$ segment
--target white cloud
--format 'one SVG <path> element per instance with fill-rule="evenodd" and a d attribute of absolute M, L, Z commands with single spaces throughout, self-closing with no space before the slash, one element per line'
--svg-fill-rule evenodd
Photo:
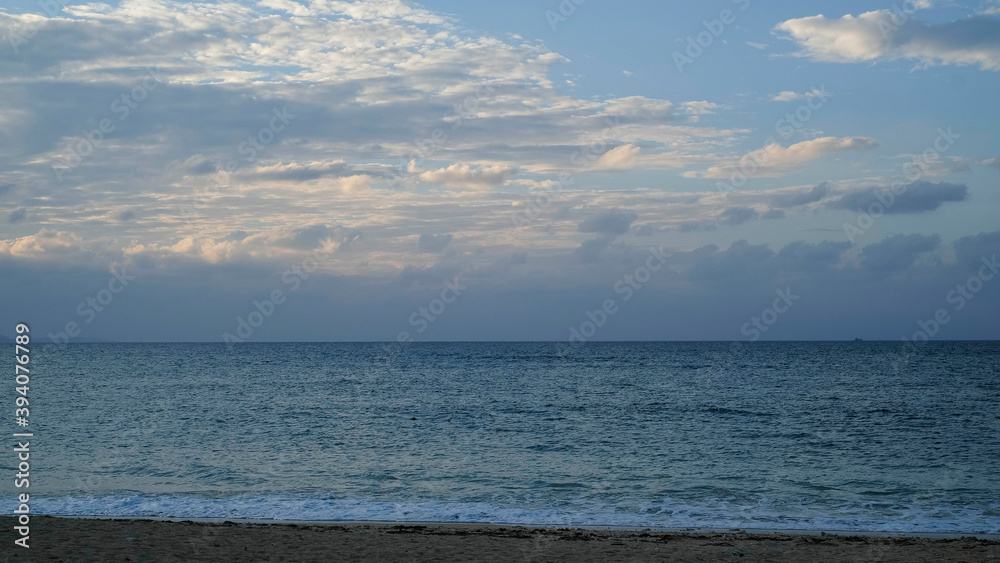
<path fill-rule="evenodd" d="M 356 232 L 337 226 L 332 227 L 322 224 L 313 224 L 302 226 L 279 226 L 252 233 L 244 231 L 234 231 L 223 237 L 213 237 L 198 235 L 187 236 L 172 244 L 165 244 L 156 242 L 126 245 L 120 252 L 128 262 L 143 262 L 149 265 L 165 266 L 176 265 L 178 261 L 201 262 L 212 264 L 231 263 L 241 261 L 264 260 L 290 261 L 316 251 L 331 255 L 344 248 L 349 248 L 360 235 Z"/>
<path fill-rule="evenodd" d="M 786 148 L 777 142 L 742 156 L 733 164 L 711 167 L 700 176 L 708 178 L 728 178 L 733 174 L 741 171 L 749 177 L 780 177 L 796 170 L 806 163 L 831 153 L 848 150 L 860 150 L 871 149 L 879 144 L 873 139 L 864 137 L 824 137 L 793 144 Z"/>
<path fill-rule="evenodd" d="M 944 176 L 969 170 L 971 164 L 975 162 L 975 159 L 957 156 L 945 156 L 938 153 L 932 154 L 906 154 L 898 155 L 897 158 L 908 163 L 918 163 L 921 176 Z"/>
<path fill-rule="evenodd" d="M 515 171 L 514 167 L 506 166 L 482 166 L 474 167 L 464 164 L 456 164 L 436 170 L 420 171 L 411 163 L 409 172 L 418 174 L 420 179 L 426 182 L 432 183 L 451 188 L 465 188 L 488 189 L 494 188 L 505 183 Z"/>
<path fill-rule="evenodd" d="M 670 194 L 661 189 L 608 189 L 609 179 L 583 172 L 711 166 L 734 162 L 718 155 L 751 131 L 697 126 L 696 118 L 728 109 L 708 100 L 674 101 L 637 96 L 582 99 L 558 91 L 549 80 L 551 65 L 566 59 L 535 42 L 478 36 L 458 29 L 448 19 L 396 0 L 361 3 L 279 0 L 251 4 L 125 0 L 118 5 L 77 5 L 61 18 L 36 17 L 43 27 L 28 50 L 0 49 L 0 189 L 6 214 L 15 213 L 0 248 L 6 255 L 66 261 L 96 252 L 103 259 L 144 259 L 167 271 L 171 264 L 263 262 L 267 269 L 284 267 L 316 242 L 317 225 L 341 224 L 365 235 L 322 265 L 325 271 L 369 275 L 428 267 L 428 257 L 414 256 L 415 240 L 423 232 L 453 234 L 447 255 L 476 251 L 475 260 L 491 260 L 523 249 L 525 232 L 512 229 L 511 215 L 556 184 L 559 173 L 579 173 L 577 187 L 561 186 L 558 201 L 525 230 L 546 235 L 533 239 L 531 249 L 546 257 L 570 252 L 580 244 L 574 208 L 642 210 L 643 222 L 663 233 L 685 220 L 711 220 L 719 209 L 711 194 Z M 117 126 L 61 183 L 50 169 L 80 143 L 80 130 L 106 116 Z M 156 68 L 164 80 L 122 121 L 109 107 L 143 80 L 146 68 Z M 296 115 L 283 130 L 262 135 L 280 109 Z M 418 179 L 428 185 L 385 186 L 396 175 Z M 0 15 L 0 28 L 20 22 L 18 15 Z M 246 157 L 248 138 L 263 145 Z"/>
<path fill-rule="evenodd" d="M 573 98 L 555 90 L 548 76 L 551 65 L 566 59 L 536 42 L 507 42 L 458 31 L 447 19 L 397 0 L 358 3 L 270 0 L 253 5 L 145 0 L 125 0 L 119 5 L 77 5 L 63 18 L 32 17 L 40 21 L 45 41 L 37 41 L 19 57 L 7 50 L 0 52 L 0 78 L 12 91 L 0 104 L 0 120 L 9 133 L 0 135 L 0 149 L 22 145 L 14 140 L 33 136 L 32 146 L 42 150 L 15 163 L 0 154 L 0 169 L 15 170 L 30 163 L 43 192 L 52 178 L 48 164 L 71 158 L 67 147 L 78 141 L 81 116 L 117 118 L 107 107 L 142 81 L 145 68 L 155 68 L 162 81 L 107 141 L 70 175 L 75 183 L 124 182 L 139 168 L 168 170 L 170 179 L 144 180 L 162 185 L 153 195 L 170 188 L 192 190 L 181 164 L 197 156 L 207 166 L 225 167 L 245 138 L 268 123 L 272 109 L 288 106 L 298 117 L 250 162 L 239 161 L 238 179 L 246 185 L 285 180 L 290 189 L 303 189 L 302 181 L 322 188 L 321 178 L 388 175 L 385 162 L 409 162 L 415 153 L 447 164 L 505 166 L 549 174 L 561 171 L 576 148 L 596 142 L 612 117 L 619 124 L 605 140 L 611 145 L 644 143 L 643 158 L 687 158 L 697 151 L 700 138 L 731 136 L 733 131 L 676 126 L 672 111 L 693 122 L 718 107 L 707 101 L 679 102 L 636 96 L 599 100 Z M 0 28 L 19 25 L 23 15 L 0 16 Z M 45 113 L 15 104 L 29 95 Z M 447 135 L 440 143 L 430 137 L 439 128 Z M 344 165 L 324 168 L 322 162 L 343 161 Z M 77 89 L 87 89 L 87 97 L 71 94 Z M 423 154 L 429 141 L 433 154 Z"/>
<path fill-rule="evenodd" d="M 285 12 L 295 16 L 304 16 L 313 15 L 313 12 L 307 7 L 299 3 L 289 0 L 259 0 L 258 5 L 276 10 Z"/>
<path fill-rule="evenodd" d="M 671 114 L 673 104 L 669 101 L 652 99 L 639 96 L 633 96 L 608 100 L 604 103 L 605 109 L 604 114 L 629 118 L 641 118 L 645 119 L 668 118 Z"/>
<path fill-rule="evenodd" d="M 342 178 L 339 179 L 340 188 L 346 193 L 353 194 L 369 190 L 371 189 L 370 184 L 372 180 L 372 176 L 365 175 L 354 175 Z"/>
<path fill-rule="evenodd" d="M 73 232 L 57 231 L 43 228 L 36 234 L 30 235 L 7 241 L 0 240 L 0 254 L 8 254 L 12 256 L 24 258 L 39 258 L 46 257 L 50 258 L 77 254 L 83 251 L 83 240 Z"/>
<path fill-rule="evenodd" d="M 916 20 L 910 14 L 893 12 L 889 10 L 879 10 L 833 19 L 820 15 L 788 20 L 777 25 L 776 29 L 784 33 L 801 47 L 801 55 L 828 62 L 862 62 L 878 60 L 915 59 L 926 65 L 939 64 L 976 65 L 985 70 L 1000 70 L 1000 20 L 984 16 L 975 16 L 944 24 L 927 24 Z"/>
<path fill-rule="evenodd" d="M 714 103 L 706 101 L 692 101 L 682 103 L 681 106 L 686 114 L 689 116 L 687 121 L 696 122 L 700 121 L 700 116 L 713 114 L 719 106 Z"/>
<path fill-rule="evenodd" d="M 772 98 L 772 101 L 793 101 L 802 99 L 805 97 L 803 94 L 799 94 L 793 91 L 783 91 L 778 94 Z"/>
<path fill-rule="evenodd" d="M 814 89 L 803 93 L 799 93 L 792 91 L 783 91 L 771 98 L 771 100 L 780 102 L 787 101 L 794 101 L 816 97 L 825 97 L 831 95 L 821 88 L 814 88 Z"/>
<path fill-rule="evenodd" d="M 634 167 L 639 162 L 640 147 L 630 144 L 616 147 L 607 151 L 596 160 L 591 167 L 591 169 L 598 170 L 606 170 L 629 169 Z"/>

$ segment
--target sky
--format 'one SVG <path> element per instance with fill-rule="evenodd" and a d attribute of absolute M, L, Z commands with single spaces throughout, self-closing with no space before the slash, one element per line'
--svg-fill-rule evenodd
<path fill-rule="evenodd" d="M 905 2 L 512 0 L 507 2 L 282 0 L 191 2 L 144 0 L 60 4 L 53 0 L 12 0 L 0 7 L 0 302 L 9 336 L 16 322 L 28 322 L 45 341 L 274 341 L 601 340 L 1000 339 L 1000 221 L 1000 1 L 919 0 Z"/>

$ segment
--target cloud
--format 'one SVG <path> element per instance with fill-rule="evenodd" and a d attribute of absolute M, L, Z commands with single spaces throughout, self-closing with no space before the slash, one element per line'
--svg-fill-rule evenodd
<path fill-rule="evenodd" d="M 615 208 L 587 218 L 578 227 L 579 232 L 592 233 L 599 233 L 607 235 L 620 235 L 628 232 L 631 225 L 639 216 L 633 211 Z"/>
<path fill-rule="evenodd" d="M 26 209 L 22 207 L 20 207 L 13 210 L 8 216 L 8 223 L 16 223 L 24 220 L 27 214 Z"/>
<path fill-rule="evenodd" d="M 746 156 L 759 129 L 702 127 L 696 120 L 733 124 L 746 117 L 744 102 L 570 95 L 553 76 L 563 58 L 538 41 L 479 33 L 468 26 L 401 0 L 355 2 L 271 0 L 248 2 L 124 0 L 70 6 L 57 17 L 0 13 L 0 32 L 19 28 L 29 19 L 39 24 L 38 35 L 19 50 L 0 49 L 0 195 L 8 221 L 19 221 L 0 244 L 0 282 L 11 296 L 2 307 L 21 307 L 21 288 L 5 274 L 21 271 L 39 297 L 30 304 L 64 324 L 78 302 L 80 284 L 74 276 L 46 274 L 86 262 L 100 284 L 109 262 L 127 260 L 143 265 L 143 290 L 130 295 L 135 324 L 96 323 L 132 338 L 163 320 L 177 340 L 207 325 L 198 337 L 218 339 L 215 326 L 246 312 L 246 305 L 281 284 L 281 273 L 318 249 L 332 250 L 282 314 L 294 336 L 339 328 L 302 321 L 328 311 L 358 319 L 348 327 L 372 338 L 395 337 L 413 307 L 391 308 L 414 295 L 418 306 L 434 296 L 412 294 L 460 271 L 479 287 L 435 329 L 490 336 L 504 322 L 517 337 L 534 321 L 553 322 L 562 332 L 574 316 L 606 298 L 612 276 L 644 262 L 647 245 L 673 245 L 678 262 L 660 270 L 638 298 L 667 312 L 676 308 L 678 324 L 704 325 L 727 337 L 788 278 L 801 279 L 812 300 L 869 307 L 897 291 L 866 294 L 856 262 L 842 258 L 843 243 L 792 242 L 776 254 L 762 241 L 788 238 L 778 224 L 752 225 L 764 240 L 690 249 L 726 237 L 722 227 L 816 207 L 881 180 L 846 180 L 835 187 L 805 179 L 795 189 L 780 181 L 720 198 L 709 182 L 675 182 L 654 168 L 734 170 L 753 163 L 755 176 L 778 177 L 842 150 L 869 148 L 875 142 L 861 137 L 810 139 L 812 131 Z M 80 132 L 107 116 L 117 128 L 60 183 L 51 172 L 81 141 Z M 109 108 L 144 82 L 147 67 L 163 78 L 123 120 Z M 929 208 L 956 195 L 915 191 L 899 197 L 899 210 Z M 762 91 L 777 98 L 804 100 L 821 91 L 790 80 Z M 955 243 L 958 259 L 991 248 L 992 238 L 977 237 Z M 949 249 L 942 249 L 941 275 L 919 271 L 942 288 L 952 287 Z M 928 164 L 943 173 L 963 167 L 953 156 Z M 512 228 L 511 216 L 526 209 L 536 213 L 521 229 Z M 383 182 L 402 173 L 416 181 L 402 188 Z M 564 316 L 549 314 L 553 295 L 565 304 Z M 276 110 L 296 116 L 279 132 Z M 491 306 L 499 309 L 498 323 L 483 323 Z M 61 311 L 49 304 L 62 295 L 70 298 Z M 596 302 L 572 292 L 592 287 Z M 669 326 L 663 314 L 645 328 Z M 636 171 L 643 172 L 586 174 L 587 170 Z M 675 229 L 705 231 L 679 237 Z M 480 311 L 463 322 L 462 309 Z M 577 183 L 555 181 L 565 172 Z M 740 99 L 759 105 L 759 94 Z M 857 172 L 878 179 L 882 171 Z M 627 233 L 646 236 L 639 245 Z"/>
<path fill-rule="evenodd" d="M 58 259 L 65 256 L 79 254 L 84 251 L 84 244 L 82 239 L 74 233 L 43 228 L 36 235 L 30 235 L 8 241 L 0 241 L 0 253 L 23 258 L 51 259 Z"/>
<path fill-rule="evenodd" d="M 248 175 L 255 179 L 261 180 L 280 181 L 292 180 L 297 181 L 304 181 L 313 180 L 329 176 L 343 176 L 351 174 L 355 169 L 347 165 L 341 160 L 330 162 L 280 162 L 259 166 L 252 170 Z"/>
<path fill-rule="evenodd" d="M 579 262 L 594 262 L 598 260 L 600 253 L 608 247 L 612 241 L 613 237 L 605 236 L 586 240 L 574 251 L 574 255 Z"/>
<path fill-rule="evenodd" d="M 971 158 L 958 156 L 945 156 L 936 153 L 932 154 L 923 154 L 919 155 L 909 154 L 900 155 L 896 158 L 904 159 L 908 162 L 919 163 L 920 172 L 924 176 L 931 176 L 938 177 L 966 171 L 970 169 L 971 165 L 975 160 Z"/>
<path fill-rule="evenodd" d="M 719 219 L 722 224 L 730 225 L 732 226 L 739 225 L 757 217 L 758 216 L 757 212 L 753 208 L 745 207 L 733 207 L 725 210 L 719 215 Z"/>
<path fill-rule="evenodd" d="M 279 11 L 283 11 L 296 16 L 306 16 L 313 15 L 313 11 L 303 5 L 291 0 L 259 0 L 259 4 Z"/>
<path fill-rule="evenodd" d="M 719 108 L 718 104 L 706 101 L 693 101 L 681 103 L 681 106 L 689 117 L 688 116 L 688 121 L 693 122 L 699 122 L 702 115 L 710 115 L 715 113 L 715 110 Z"/>
<path fill-rule="evenodd" d="M 912 334 L 914 319 L 923 318 L 938 307 L 951 307 L 944 295 L 984 267 L 980 259 L 1000 253 L 1000 232 L 964 237 L 953 245 L 958 262 L 947 260 L 952 248 L 932 248 L 935 241 L 899 245 L 889 238 L 880 246 L 898 246 L 889 256 L 902 256 L 900 263 L 880 269 L 875 263 L 857 266 L 846 242 L 792 242 L 779 249 L 738 240 L 724 250 L 715 245 L 670 251 L 668 266 L 655 273 L 631 302 L 621 308 L 622 322 L 605 324 L 599 338 L 613 340 L 740 340 L 740 327 L 770 304 L 777 288 L 801 297 L 794 307 L 804 313 L 785 316 L 767 332 L 765 338 L 829 340 L 858 337 L 890 339 Z M 614 244 L 606 238 L 584 245 L 577 243 L 553 253 L 537 246 L 527 250 L 527 265 L 517 266 L 526 252 L 508 247 L 492 258 L 452 259 L 450 254 L 428 267 L 428 256 L 420 256 L 420 266 L 396 266 L 375 277 L 326 271 L 327 259 L 254 337 L 270 340 L 392 340 L 413 311 L 440 295 L 442 284 L 459 276 L 458 283 L 476 288 L 463 294 L 463 307 L 448 310 L 446 319 L 420 340 L 565 340 L 568 326 L 577 326 L 587 312 L 614 295 L 609 284 L 648 259 L 647 245 Z M 159 258 L 141 267 L 132 262 L 143 290 L 128 294 L 129 306 L 110 310 L 108 321 L 88 327 L 85 336 L 136 341 L 177 340 L 218 342 L 227 323 L 275 288 L 286 288 L 280 274 L 302 257 L 280 256 L 273 261 L 203 263 L 181 259 L 168 266 Z M 108 261 L 68 270 L 61 265 L 74 255 L 62 254 L 59 261 L 39 261 L 4 254 L 0 256 L 0 291 L 19 298 L 3 302 L 12 317 L 30 316 L 39 335 L 59 330 L 72 318 L 84 287 L 99 288 L 109 280 Z M 975 296 L 975 305 L 955 315 L 942 338 L 1000 338 L 995 316 L 1000 296 L 986 289 Z M 338 314 L 358 321 L 350 323 L 303 322 Z M 413 237 L 409 234 L 399 242 L 413 255 Z M 876 260 L 876 246 L 870 245 L 866 258 Z M 586 262 L 587 258 L 602 262 L 598 267 Z"/>
<path fill-rule="evenodd" d="M 773 97 L 771 101 L 793 101 L 802 99 L 805 97 L 803 94 L 799 94 L 793 91 L 783 91 Z"/>
<path fill-rule="evenodd" d="M 777 25 L 776 30 L 783 32 L 801 48 L 800 55 L 828 62 L 863 62 L 884 59 L 888 60 L 905 59 L 917 60 L 922 64 L 976 65 L 985 70 L 1000 70 L 1000 20 L 990 16 L 978 15 L 943 24 L 928 24 L 904 15 L 898 15 L 889 10 L 865 12 L 857 16 L 846 15 L 838 19 L 831 19 L 821 15 L 788 20 Z"/>
<path fill-rule="evenodd" d="M 280 264 L 317 250 L 329 254 L 349 249 L 354 242 L 360 238 L 361 232 L 339 226 L 328 226 L 323 223 L 300 226 L 285 226 L 266 229 L 250 234 L 246 231 L 233 231 L 223 236 L 213 238 L 199 235 L 190 235 L 172 244 L 150 243 L 134 243 L 120 250 L 129 260 L 141 262 L 160 269 L 169 270 L 200 263 L 218 266 L 230 266 L 236 264 L 269 263 L 276 260 Z"/>
<path fill-rule="evenodd" d="M 235 164 L 241 170 L 233 176 L 246 183 L 287 180 L 293 185 L 325 177 L 382 176 L 372 163 L 408 161 L 420 156 L 443 168 L 426 171 L 426 179 L 448 187 L 497 187 L 518 167 L 560 172 L 575 149 L 589 145 L 614 116 L 632 124 L 628 130 L 609 129 L 608 144 L 665 147 L 669 138 L 673 160 L 684 158 L 699 138 L 732 134 L 707 128 L 678 129 L 669 122 L 675 102 L 638 96 L 597 100 L 572 98 L 556 91 L 549 78 L 551 66 L 565 59 L 536 42 L 504 41 L 459 29 L 451 20 L 401 1 L 296 3 L 285 0 L 241 4 L 126 0 L 115 5 L 74 5 L 58 18 L 16 14 L 2 16 L 0 27 L 19 27 L 31 18 L 47 41 L 33 41 L 20 52 L 0 51 L 0 74 L 6 78 L 0 109 L 9 138 L 25 140 L 17 145 L 0 138 L 0 168 L 52 176 L 45 162 L 63 160 L 78 139 L 80 116 L 119 118 L 108 107 L 147 78 L 144 68 L 155 68 L 160 81 L 115 129 L 115 143 L 105 143 L 72 172 L 73 179 L 92 187 L 105 178 L 122 179 L 138 170 L 168 170 L 173 180 L 149 179 L 160 186 L 151 198 L 180 186 L 191 188 L 191 176 L 206 176 Z M 246 142 L 274 119 L 273 110 L 284 108 L 297 117 L 283 131 Z M 714 104 L 706 101 L 680 102 L 678 106 L 689 117 L 711 112 Z M 44 113 L 15 102 L 27 96 L 37 100 Z M 250 165 L 243 158 L 255 142 L 259 145 Z"/>
<path fill-rule="evenodd" d="M 691 263 L 686 275 L 693 281 L 706 281 L 717 282 L 728 280 L 738 284 L 740 279 L 751 277 L 766 279 L 776 276 L 788 277 L 790 273 L 808 273 L 831 276 L 835 271 L 849 276 L 855 268 L 842 266 L 843 254 L 853 246 L 848 242 L 824 241 L 817 243 L 798 241 L 788 244 L 775 253 L 766 245 L 752 244 L 744 240 L 738 240 L 723 252 L 715 245 L 709 245 L 692 251 L 686 255 L 686 261 Z M 921 255 L 935 250 L 940 245 L 940 237 L 936 235 L 898 235 L 864 247 L 860 256 L 861 270 L 882 274 L 904 271 L 911 267 Z M 849 284 L 854 285 L 858 281 L 852 280 Z"/>
<path fill-rule="evenodd" d="M 422 253 L 433 253 L 442 251 L 449 245 L 453 237 L 451 234 L 439 234 L 441 235 L 425 233 L 420 235 L 418 242 L 418 251 Z"/>
<path fill-rule="evenodd" d="M 769 281 L 775 277 L 787 280 L 791 277 L 799 280 L 802 274 L 818 274 L 822 277 L 841 271 L 842 256 L 852 245 L 847 242 L 824 241 L 817 243 L 798 241 L 787 244 L 776 253 L 766 245 L 750 243 L 743 239 L 731 244 L 729 248 L 721 252 L 717 245 L 708 245 L 677 256 L 678 264 L 688 264 L 687 276 L 691 281 L 706 282 L 723 282 L 727 280 L 736 287 L 743 286 L 750 277 Z M 847 274 L 850 269 L 842 271 Z"/>
<path fill-rule="evenodd" d="M 797 93 L 793 91 L 783 91 L 773 97 L 772 96 L 772 101 L 784 102 L 785 101 L 794 101 L 816 97 L 820 97 L 822 98 L 830 96 L 830 93 L 821 88 L 817 88 L 803 93 Z"/>
<path fill-rule="evenodd" d="M 869 245 L 863 248 L 860 257 L 860 264 L 863 269 L 873 272 L 888 273 L 904 270 L 912 266 L 919 256 L 935 249 L 940 243 L 940 237 L 936 235 L 925 235 L 913 234 L 911 235 L 897 235 Z"/>
<path fill-rule="evenodd" d="M 0 48 L 0 172 L 0 185 L 13 186 L 3 197 L 8 212 L 22 204 L 38 228 L 69 231 L 107 255 L 123 251 L 166 268 L 198 262 L 221 266 L 254 261 L 281 268 L 317 242 L 293 231 L 336 223 L 365 234 L 350 244 L 356 255 L 332 257 L 322 268 L 352 275 L 394 275 L 408 266 L 424 268 L 428 257 L 415 252 L 419 233 L 452 233 L 464 248 L 445 250 L 450 255 L 475 247 L 489 263 L 513 252 L 517 241 L 508 218 L 568 170 L 609 170 L 675 168 L 695 162 L 716 162 L 711 147 L 727 144 L 749 131 L 711 128 L 678 121 L 720 111 L 714 102 L 656 99 L 641 96 L 582 98 L 562 93 L 551 81 L 552 67 L 564 59 L 539 42 L 488 36 L 404 1 L 222 3 L 207 1 L 125 0 L 121 2 L 72 6 L 57 18 L 30 16 L 40 22 L 39 36 L 17 52 Z M 563 189 L 547 217 L 548 243 L 531 243 L 570 261 L 578 241 L 579 210 L 626 207 L 606 185 L 611 173 L 587 176 L 588 187 Z M 117 128 L 59 183 L 49 165 L 62 163 L 80 143 L 80 129 L 107 116 Z M 657 212 L 657 233 L 666 232 L 689 205 L 670 207 L 675 196 L 644 188 L 625 195 Z M 124 120 L 109 108 L 147 80 L 147 67 L 160 79 Z M 0 30 L 21 25 L 25 15 L 0 15 Z M 578 210 L 571 221 L 554 216 L 560 206 Z M 403 186 L 386 181 L 398 177 L 415 180 Z"/>
<path fill-rule="evenodd" d="M 337 227 L 331 227 L 324 224 L 317 224 L 299 228 L 277 229 L 249 237 L 243 241 L 251 243 L 261 240 L 277 246 L 300 250 L 311 250 L 322 246 L 324 242 L 336 238 L 344 230 Z"/>
<path fill-rule="evenodd" d="M 648 224 L 636 225 L 633 229 L 633 233 L 637 236 L 651 236 L 655 234 L 660 231 L 654 225 L 646 223 Z"/>
<path fill-rule="evenodd" d="M 219 241 L 234 241 L 238 242 L 243 240 L 250 236 L 248 232 L 241 230 L 233 231 L 224 237 Z"/>
<path fill-rule="evenodd" d="M 505 183 L 515 171 L 512 166 L 484 166 L 474 167 L 463 164 L 455 164 L 444 168 L 420 172 L 418 177 L 423 181 L 451 188 L 470 188 L 489 189 L 494 188 Z"/>
<path fill-rule="evenodd" d="M 504 257 L 498 260 L 498 264 L 502 266 L 510 266 L 514 265 L 523 264 L 527 262 L 527 253 L 522 251 L 513 253 L 508 257 Z"/>
<path fill-rule="evenodd" d="M 886 188 L 871 188 L 855 191 L 847 194 L 829 204 L 831 208 L 854 210 L 861 209 L 867 210 L 870 205 L 879 201 L 886 214 L 909 214 L 936 210 L 945 202 L 965 201 L 968 196 L 968 187 L 960 184 L 936 183 L 918 181 L 900 187 L 898 195 Z"/>
<path fill-rule="evenodd" d="M 782 268 L 800 270 L 807 270 L 811 271 L 836 266 L 844 252 L 853 245 L 848 242 L 825 241 L 814 244 L 798 241 L 787 245 L 780 250 L 776 257 L 781 263 Z"/>
<path fill-rule="evenodd" d="M 218 172 L 215 163 L 201 155 L 195 155 L 181 162 L 177 163 L 173 166 L 177 171 L 184 174 L 197 175 L 203 175 Z"/>
<path fill-rule="evenodd" d="M 341 190 L 347 194 L 356 194 L 370 189 L 370 184 L 372 177 L 368 175 L 361 174 L 338 178 L 337 183 Z"/>
<path fill-rule="evenodd" d="M 806 163 L 832 153 L 850 150 L 866 150 L 879 146 L 875 140 L 867 137 L 824 137 L 793 144 L 786 148 L 777 143 L 772 144 L 743 156 L 735 164 L 711 167 L 702 175 L 707 178 L 728 178 L 739 171 L 751 177 L 780 177 L 799 169 Z"/>
<path fill-rule="evenodd" d="M 593 164 L 591 168 L 595 170 L 610 170 L 629 169 L 635 166 L 638 161 L 640 148 L 634 145 L 630 144 L 616 147 L 609 150 L 600 156 Z"/>
<path fill-rule="evenodd" d="M 604 102 L 604 114 L 623 118 L 640 119 L 669 119 L 674 105 L 670 101 L 646 98 L 641 96 L 628 97 L 611 99 Z"/>
<path fill-rule="evenodd" d="M 961 238 L 954 243 L 954 249 L 957 262 L 961 265 L 974 267 L 978 269 L 982 264 L 984 258 L 988 261 L 1000 253 L 1000 231 L 989 233 L 980 233 L 976 235 L 966 236 Z"/>
<path fill-rule="evenodd" d="M 744 240 L 735 241 L 726 251 L 719 251 L 717 246 L 711 245 L 694 250 L 692 254 L 696 259 L 688 274 L 689 278 L 696 281 L 716 281 L 746 274 L 757 270 L 775 254 L 765 245 L 753 245 Z"/>
<path fill-rule="evenodd" d="M 395 281 L 397 284 L 414 287 L 413 286 L 428 288 L 435 287 L 441 287 L 442 281 L 453 279 L 465 269 L 464 265 L 458 263 L 442 261 L 431 266 L 424 268 L 409 266 L 405 267 L 399 274 Z"/>
<path fill-rule="evenodd" d="M 775 194 L 771 199 L 771 206 L 777 208 L 790 208 L 817 202 L 823 199 L 830 191 L 830 184 L 826 182 L 822 182 L 809 190 L 789 193 L 783 193 Z"/>
<path fill-rule="evenodd" d="M 986 164 L 1000 170 L 1000 157 L 997 157 L 986 161 Z"/>
<path fill-rule="evenodd" d="M 717 222 L 712 220 L 708 220 L 704 221 L 684 221 L 678 224 L 677 229 L 678 231 L 683 232 L 709 231 L 717 229 Z"/>

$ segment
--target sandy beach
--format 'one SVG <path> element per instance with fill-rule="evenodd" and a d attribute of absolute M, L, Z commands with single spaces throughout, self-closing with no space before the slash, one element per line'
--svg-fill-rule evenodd
<path fill-rule="evenodd" d="M 4 561 L 449 561 L 822 561 L 833 562 L 880 561 L 906 562 L 967 561 L 1000 561 L 1000 542 L 970 537 L 956 538 L 895 537 L 728 532 L 703 533 L 542 528 L 451 524 L 291 524 L 178 522 L 145 520 L 116 520 L 37 517 L 31 520 L 30 549 L 13 548 L 12 517 L 1 517 Z"/>

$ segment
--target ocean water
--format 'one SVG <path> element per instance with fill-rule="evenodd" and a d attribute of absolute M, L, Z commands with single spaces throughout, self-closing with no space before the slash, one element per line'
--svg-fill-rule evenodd
<path fill-rule="evenodd" d="M 36 345 L 31 352 L 32 511 L 46 514 L 302 520 L 371 520 L 670 527 L 723 527 L 824 530 L 1000 533 L 1000 342 L 932 342 L 908 352 L 900 342 L 784 343 L 592 343 L 570 348 L 552 343 L 418 343 L 403 347 L 362 343 L 280 344 L 122 344 Z M 4 495 L 14 495 L 13 479 L 3 479 Z"/>

